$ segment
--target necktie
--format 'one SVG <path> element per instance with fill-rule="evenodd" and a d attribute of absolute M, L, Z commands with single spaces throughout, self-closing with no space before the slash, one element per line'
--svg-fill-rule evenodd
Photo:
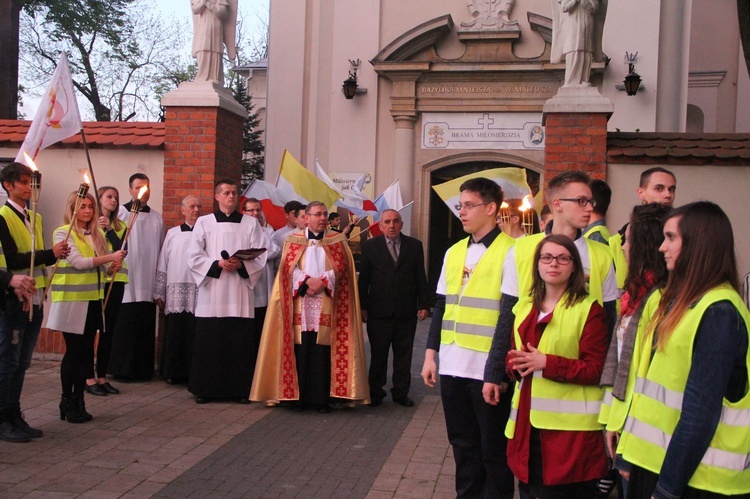
<path fill-rule="evenodd" d="M 396 245 L 394 240 L 389 240 L 388 243 L 388 248 L 393 260 L 394 266 L 396 265 L 398 258 L 398 254 L 396 249 Z"/>

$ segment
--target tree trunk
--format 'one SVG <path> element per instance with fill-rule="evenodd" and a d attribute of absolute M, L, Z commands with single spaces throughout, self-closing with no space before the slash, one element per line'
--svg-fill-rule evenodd
<path fill-rule="evenodd" d="M 19 24 L 20 4 L 18 0 L 0 0 L 0 119 L 17 119 L 18 93 L 18 70 L 19 48 Z"/>
<path fill-rule="evenodd" d="M 750 0 L 737 0 L 738 15 L 741 40 L 744 54 L 744 58 L 748 75 L 750 75 Z"/>

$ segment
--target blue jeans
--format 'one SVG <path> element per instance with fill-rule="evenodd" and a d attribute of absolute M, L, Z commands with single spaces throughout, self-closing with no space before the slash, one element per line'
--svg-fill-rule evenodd
<path fill-rule="evenodd" d="M 41 327 L 43 316 L 42 309 L 34 305 L 34 312 L 33 321 L 29 321 L 29 313 L 23 311 L 23 304 L 10 295 L 7 301 L 6 311 L 0 314 L 0 411 L 11 409 L 20 409 L 20 399 L 26 371 L 30 365 L 33 352 L 37 342 Z"/>

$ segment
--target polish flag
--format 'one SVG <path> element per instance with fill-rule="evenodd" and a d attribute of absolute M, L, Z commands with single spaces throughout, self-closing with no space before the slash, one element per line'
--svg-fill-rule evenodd
<path fill-rule="evenodd" d="M 240 206 L 244 206 L 246 200 L 252 198 L 258 199 L 261 203 L 264 216 L 268 224 L 276 230 L 286 225 L 286 218 L 284 210 L 284 205 L 289 201 L 280 190 L 268 182 L 258 179 L 254 179 L 243 193 L 240 199 Z"/>

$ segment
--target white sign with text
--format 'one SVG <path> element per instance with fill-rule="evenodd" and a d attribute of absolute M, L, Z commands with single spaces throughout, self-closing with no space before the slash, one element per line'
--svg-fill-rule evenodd
<path fill-rule="evenodd" d="M 544 150 L 545 129 L 542 125 L 542 113 L 510 112 L 506 113 L 423 113 L 422 149 L 507 149 Z"/>

